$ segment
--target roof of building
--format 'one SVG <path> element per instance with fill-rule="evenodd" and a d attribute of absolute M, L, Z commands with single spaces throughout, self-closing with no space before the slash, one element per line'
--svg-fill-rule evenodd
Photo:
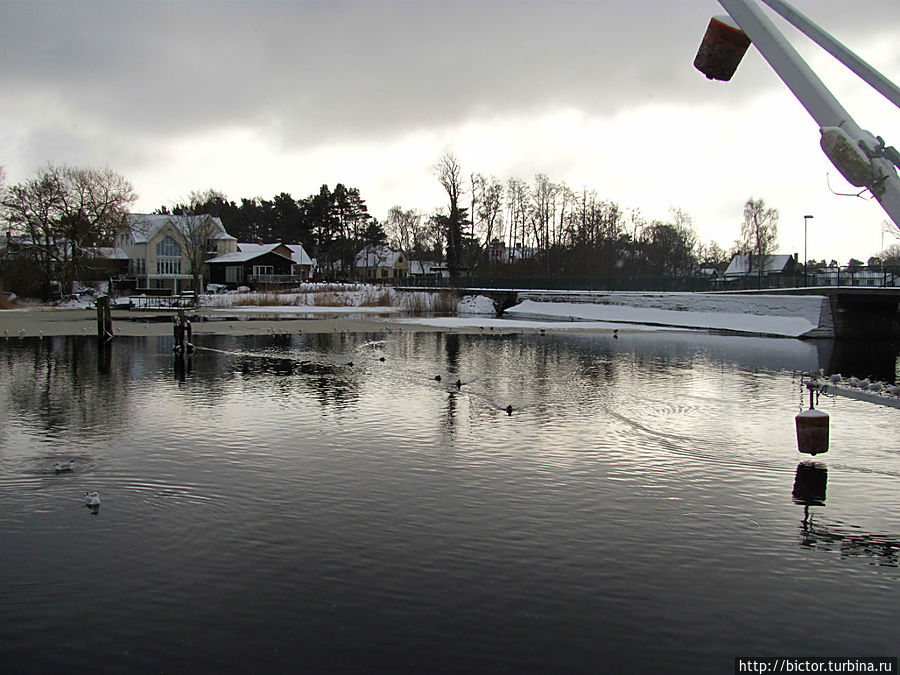
<path fill-rule="evenodd" d="M 374 246 L 370 245 L 361 250 L 356 256 L 354 264 L 358 267 L 394 267 L 397 263 L 402 261 L 402 252 L 394 250 L 386 246 Z"/>
<path fill-rule="evenodd" d="M 286 244 L 293 252 L 293 259 L 295 264 L 300 265 L 304 265 L 315 266 L 315 262 L 310 257 L 305 250 L 302 245 L 298 244 Z"/>
<path fill-rule="evenodd" d="M 422 275 L 431 274 L 434 270 L 434 268 L 439 266 L 439 263 L 429 261 L 409 260 L 409 271 L 411 275 Z"/>
<path fill-rule="evenodd" d="M 215 239 L 236 240 L 226 232 L 220 218 L 202 214 L 195 216 L 183 216 L 167 214 L 142 214 L 130 213 L 125 216 L 126 224 L 131 231 L 136 244 L 148 242 L 161 229 L 169 222 L 186 236 L 190 233 L 191 227 L 195 225 L 195 218 L 208 218 L 213 224 L 217 231 L 211 238 Z"/>
<path fill-rule="evenodd" d="M 745 275 L 759 272 L 758 264 L 759 256 L 744 254 L 735 254 L 725 272 L 725 275 Z M 774 254 L 765 256 L 764 265 L 762 271 L 765 273 L 778 273 L 783 272 L 790 262 L 793 261 L 793 256 L 786 254 Z M 751 256 L 753 259 L 753 266 L 752 271 L 750 266 Z"/>
<path fill-rule="evenodd" d="M 206 261 L 210 264 L 229 263 L 241 263 L 250 261 L 269 253 L 273 253 L 282 257 L 288 260 L 293 260 L 274 250 L 281 244 L 261 245 L 248 245 L 245 247 L 242 243 L 240 251 L 224 254 Z"/>
<path fill-rule="evenodd" d="M 233 263 L 249 261 L 270 252 L 287 257 L 275 250 L 283 245 L 291 251 L 290 259 L 296 265 L 304 265 L 313 266 L 313 262 L 300 244 L 291 244 L 273 243 L 267 244 L 237 243 L 238 251 L 233 253 L 224 254 L 208 261 L 210 263 Z"/>
<path fill-rule="evenodd" d="M 129 260 L 129 255 L 124 249 L 116 247 L 98 247 L 97 250 L 100 256 L 112 260 Z"/>

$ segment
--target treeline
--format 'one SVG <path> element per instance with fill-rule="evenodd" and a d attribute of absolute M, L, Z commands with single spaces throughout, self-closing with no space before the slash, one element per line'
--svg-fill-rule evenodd
<path fill-rule="evenodd" d="M 216 189 L 192 194 L 187 203 L 157 209 L 157 213 L 208 213 L 221 219 L 227 231 L 240 241 L 299 242 L 317 260 L 324 275 L 339 276 L 352 269 L 354 255 L 366 245 L 386 243 L 407 254 L 410 259 L 447 263 L 453 273 L 522 274 L 581 276 L 679 276 L 691 274 L 700 265 L 724 267 L 729 255 L 714 242 L 704 246 L 697 237 L 689 214 L 673 208 L 667 221 L 646 219 L 638 209 L 626 210 L 613 201 L 600 199 L 595 190 L 575 191 L 539 173 L 531 184 L 514 177 L 504 182 L 475 173 L 463 180 L 457 164 L 451 164 L 452 170 L 439 178 L 448 193 L 449 206 L 429 212 L 392 206 L 383 222 L 371 216 L 358 188 L 323 185 L 318 192 L 298 200 L 283 191 L 270 200 L 258 197 L 232 201 Z"/>

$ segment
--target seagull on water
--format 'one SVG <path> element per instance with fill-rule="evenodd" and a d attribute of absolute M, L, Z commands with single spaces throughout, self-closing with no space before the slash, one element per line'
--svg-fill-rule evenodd
<path fill-rule="evenodd" d="M 98 508 L 101 504 L 101 502 L 98 491 L 92 492 L 85 492 L 85 506 L 93 508 Z"/>
<path fill-rule="evenodd" d="M 72 471 L 74 468 L 74 460 L 69 460 L 67 461 L 59 461 L 54 464 L 54 469 L 57 473 L 62 472 Z"/>

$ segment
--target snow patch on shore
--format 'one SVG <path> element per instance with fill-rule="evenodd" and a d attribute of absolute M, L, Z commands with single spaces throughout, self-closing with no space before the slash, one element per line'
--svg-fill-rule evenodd
<path fill-rule="evenodd" d="M 462 315 L 484 315 L 495 316 L 495 310 L 493 301 L 488 297 L 481 295 L 469 295 L 464 297 L 459 301 L 458 312 Z"/>

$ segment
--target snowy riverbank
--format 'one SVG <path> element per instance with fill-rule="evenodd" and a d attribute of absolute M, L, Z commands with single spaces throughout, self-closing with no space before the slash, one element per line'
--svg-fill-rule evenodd
<path fill-rule="evenodd" d="M 633 293 L 587 292 L 564 294 L 521 292 L 519 304 L 507 310 L 502 318 L 495 318 L 493 301 L 482 295 L 454 298 L 446 293 L 406 293 L 373 287 L 358 287 L 341 290 L 330 288 L 326 294 L 310 291 L 288 294 L 225 294 L 202 296 L 200 314 L 214 320 L 195 325 L 196 332 L 281 332 L 301 329 L 312 331 L 389 329 L 393 326 L 404 326 L 412 330 L 443 330 L 520 332 L 657 331 L 664 329 L 703 330 L 746 335 L 792 337 L 828 336 L 830 313 L 827 302 L 822 296 L 744 295 L 692 293 Z M 9 335 L 24 334 L 76 334 L 93 332 L 94 316 L 89 299 L 66 308 L 37 306 L 0 312 L 0 322 Z M 119 310 L 114 316 L 120 334 L 168 333 L 170 325 L 141 323 L 146 313 Z"/>
<path fill-rule="evenodd" d="M 575 321 L 596 321 L 709 330 L 746 334 L 788 337 L 829 337 L 831 330 L 830 310 L 826 299 L 821 296 L 753 295 L 736 294 L 607 292 L 603 293 L 581 293 L 573 295 L 533 294 L 521 293 L 522 302 L 506 311 L 511 317 L 552 319 Z"/>

